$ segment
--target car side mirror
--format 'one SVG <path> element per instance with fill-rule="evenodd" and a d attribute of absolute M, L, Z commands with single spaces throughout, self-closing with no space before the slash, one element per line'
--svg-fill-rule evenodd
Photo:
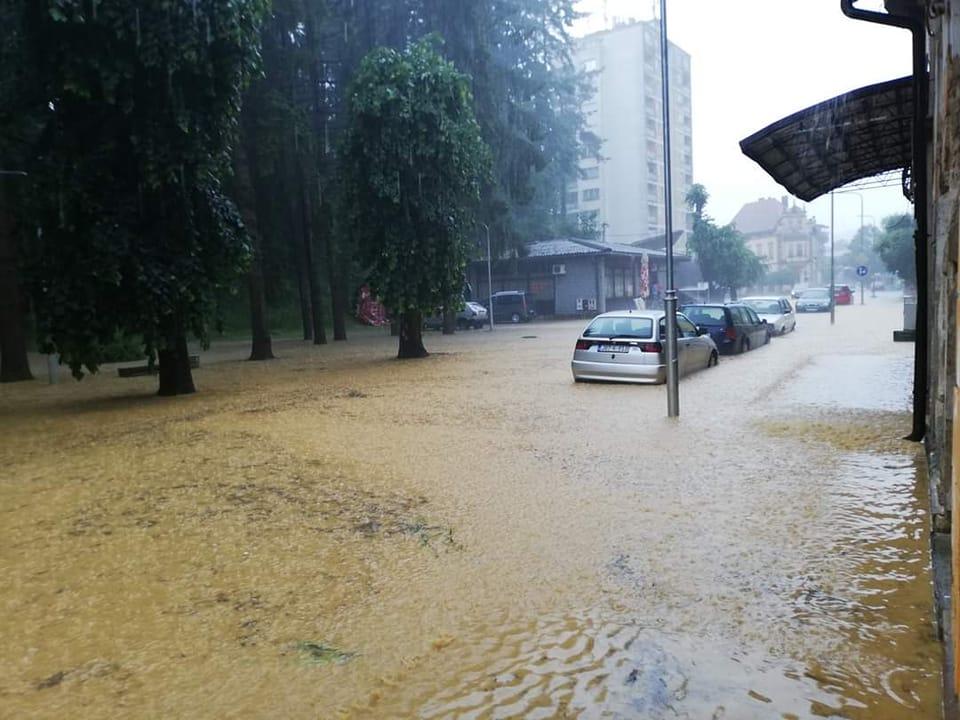
<path fill-rule="evenodd" d="M 696 330 L 697 336 L 701 336 L 710 334 L 709 333 L 709 329 L 701 326 L 697 326 Z"/>

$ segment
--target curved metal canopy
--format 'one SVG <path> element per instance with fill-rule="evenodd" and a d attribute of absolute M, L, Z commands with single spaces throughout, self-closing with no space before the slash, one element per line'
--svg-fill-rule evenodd
<path fill-rule="evenodd" d="M 740 142 L 741 150 L 758 164 L 792 194 L 804 201 L 809 201 L 851 182 L 911 166 L 913 101 L 912 78 L 907 77 L 863 87 L 830 99 L 781 119 Z"/>

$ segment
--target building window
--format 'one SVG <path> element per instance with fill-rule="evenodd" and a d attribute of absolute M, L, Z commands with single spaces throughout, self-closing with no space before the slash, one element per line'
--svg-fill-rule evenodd
<path fill-rule="evenodd" d="M 598 201 L 600 196 L 600 188 L 590 188 L 586 189 L 582 192 L 582 200 L 585 202 Z"/>
<path fill-rule="evenodd" d="M 655 222 L 659 223 L 659 207 L 653 204 L 648 204 L 648 222 L 652 224 Z"/>
<path fill-rule="evenodd" d="M 593 165 L 593 167 L 582 168 L 582 177 L 585 179 L 595 179 L 599 177 L 599 167 Z"/>
<path fill-rule="evenodd" d="M 771 258 L 775 258 L 774 249 L 774 244 L 775 243 L 771 242 L 768 245 L 768 254 Z"/>
<path fill-rule="evenodd" d="M 576 207 L 578 202 L 578 191 L 566 192 L 566 203 L 568 207 Z"/>
<path fill-rule="evenodd" d="M 615 284 L 614 289 L 615 297 L 625 297 L 625 271 L 622 267 L 615 270 Z"/>
<path fill-rule="evenodd" d="M 659 186 L 652 183 L 648 183 L 647 189 L 649 196 L 653 198 L 657 197 L 661 194 L 661 190 Z"/>

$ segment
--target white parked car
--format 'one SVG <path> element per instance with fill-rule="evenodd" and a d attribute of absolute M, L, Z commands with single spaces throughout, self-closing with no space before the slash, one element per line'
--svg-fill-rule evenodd
<path fill-rule="evenodd" d="M 771 335 L 783 335 L 796 329 L 796 313 L 788 298 L 782 296 L 770 297 L 752 297 L 744 298 L 740 302 L 749 306 L 757 313 L 761 320 L 765 320 L 771 328 Z"/>
<path fill-rule="evenodd" d="M 664 383 L 666 378 L 665 346 L 666 342 L 666 325 L 663 311 L 635 311 L 625 310 L 602 314 L 594 318 L 582 332 L 576 344 L 571 365 L 574 381 L 604 381 L 646 383 Z M 718 364 L 718 350 L 707 328 L 699 328 L 683 315 L 677 314 L 678 359 L 680 376 Z"/>

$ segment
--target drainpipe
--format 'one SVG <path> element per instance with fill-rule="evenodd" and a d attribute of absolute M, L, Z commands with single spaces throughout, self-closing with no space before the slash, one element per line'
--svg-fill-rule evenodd
<path fill-rule="evenodd" d="M 928 134 L 928 76 L 926 52 L 926 31 L 923 17 L 919 8 L 910 14 L 895 14 L 864 10 L 855 8 L 856 0 L 841 0 L 841 10 L 849 18 L 911 30 L 913 42 L 913 99 L 914 103 L 911 176 L 916 227 L 915 244 L 917 283 L 917 307 L 915 349 L 913 418 L 913 429 L 907 440 L 920 441 L 925 437 L 928 390 L 928 242 L 929 238 L 927 156 Z M 904 2 L 890 2 L 893 6 L 904 7 Z"/>

